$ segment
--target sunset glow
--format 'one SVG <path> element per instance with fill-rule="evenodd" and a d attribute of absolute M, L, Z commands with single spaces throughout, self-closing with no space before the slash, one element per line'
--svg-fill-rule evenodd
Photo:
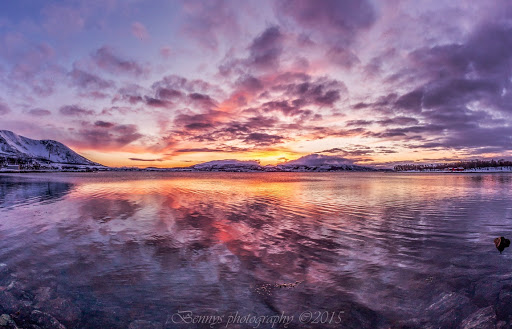
<path fill-rule="evenodd" d="M 512 74 L 512 3 L 508 1 L 375 1 L 371 0 L 187 1 L 37 1 L 21 0 L 0 2 L 0 129 L 10 130 L 29 138 L 58 140 L 89 159 L 108 166 L 167 167 L 184 167 L 207 161 L 225 159 L 258 160 L 261 165 L 276 164 L 312 153 L 336 156 L 356 164 L 389 167 L 401 162 L 430 162 L 481 158 L 508 159 L 512 154 L 511 78 Z"/>

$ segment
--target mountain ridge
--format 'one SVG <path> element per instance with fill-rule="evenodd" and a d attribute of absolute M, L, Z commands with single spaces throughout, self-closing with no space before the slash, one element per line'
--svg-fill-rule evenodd
<path fill-rule="evenodd" d="M 0 157 L 7 158 L 13 158 L 21 162 L 32 161 L 45 163 L 74 165 L 103 166 L 100 164 L 92 161 L 80 155 L 67 146 L 60 142 L 53 140 L 37 140 L 22 136 L 8 130 L 0 130 Z"/>

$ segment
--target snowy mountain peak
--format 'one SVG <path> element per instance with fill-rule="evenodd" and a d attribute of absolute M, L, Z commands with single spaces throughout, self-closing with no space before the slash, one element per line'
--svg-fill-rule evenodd
<path fill-rule="evenodd" d="M 352 165 L 353 161 L 341 157 L 325 155 L 317 154 L 310 154 L 297 159 L 281 164 L 286 166 L 290 165 L 297 166 L 313 166 L 332 165 L 336 166 L 345 165 Z"/>
<path fill-rule="evenodd" d="M 234 168 L 241 168 L 239 169 L 246 168 L 250 169 L 253 168 L 259 168 L 259 162 L 252 160 L 245 161 L 232 159 L 227 159 L 225 160 L 215 160 L 195 165 L 193 168 L 197 170 L 221 169 Z"/>
<path fill-rule="evenodd" d="M 0 157 L 6 157 L 24 159 L 30 159 L 46 161 L 54 163 L 89 165 L 99 165 L 78 154 L 62 143 L 52 140 L 36 140 L 21 136 L 11 131 L 5 130 L 0 130 Z"/>

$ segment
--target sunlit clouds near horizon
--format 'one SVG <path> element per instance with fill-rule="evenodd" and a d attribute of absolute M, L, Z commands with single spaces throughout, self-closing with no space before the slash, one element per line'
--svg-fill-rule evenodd
<path fill-rule="evenodd" d="M 263 164 L 275 164 L 313 153 L 335 156 L 360 165 L 390 166 L 402 162 L 435 162 L 478 158 L 511 159 L 512 153 L 512 2 L 503 0 L 485 2 L 461 1 L 284 0 L 278 1 L 135 1 L 37 1 L 22 0 L 0 2 L 0 127 L 30 138 L 59 140 L 90 159 L 107 165 L 173 167 L 220 159 L 258 160 Z"/>

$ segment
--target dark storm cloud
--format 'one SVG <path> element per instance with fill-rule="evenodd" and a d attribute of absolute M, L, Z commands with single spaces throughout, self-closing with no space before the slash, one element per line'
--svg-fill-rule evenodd
<path fill-rule="evenodd" d="M 84 109 L 76 105 L 65 105 L 67 106 L 63 106 L 59 109 L 59 113 L 66 116 L 84 116 L 93 115 L 95 112 L 91 110 Z"/>

